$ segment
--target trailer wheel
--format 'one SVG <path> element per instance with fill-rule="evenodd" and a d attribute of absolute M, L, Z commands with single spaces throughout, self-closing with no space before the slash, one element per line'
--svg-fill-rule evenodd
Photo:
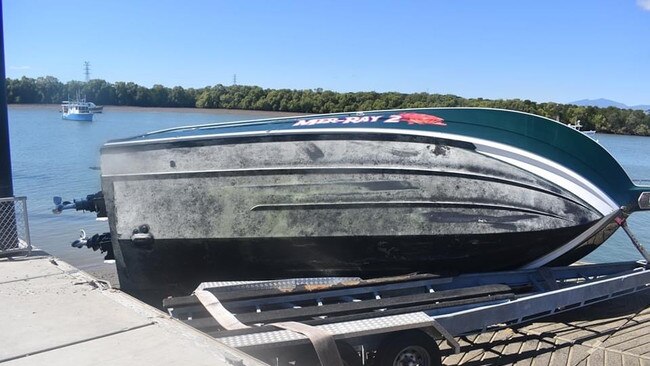
<path fill-rule="evenodd" d="M 381 344 L 377 352 L 375 365 L 380 366 L 442 366 L 441 357 L 438 345 L 432 338 L 425 333 L 418 330 L 399 332 L 386 338 Z"/>

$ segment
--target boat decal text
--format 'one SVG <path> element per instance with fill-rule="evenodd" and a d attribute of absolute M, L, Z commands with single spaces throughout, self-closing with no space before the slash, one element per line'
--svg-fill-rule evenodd
<path fill-rule="evenodd" d="M 334 117 L 326 118 L 303 119 L 293 124 L 294 127 L 301 126 L 309 126 L 327 124 L 340 124 L 375 123 L 396 123 L 405 122 L 410 125 L 414 124 L 423 125 L 432 125 L 445 126 L 444 119 L 433 115 L 418 113 L 400 113 L 402 114 L 384 115 L 360 116 Z"/>

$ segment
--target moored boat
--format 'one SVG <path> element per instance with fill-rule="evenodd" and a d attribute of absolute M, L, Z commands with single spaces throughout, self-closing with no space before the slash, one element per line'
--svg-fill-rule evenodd
<path fill-rule="evenodd" d="M 93 113 L 89 111 L 88 107 L 85 104 L 72 102 L 66 105 L 62 112 L 62 118 L 67 120 L 84 121 L 93 121 Z"/>
<path fill-rule="evenodd" d="M 574 124 L 567 124 L 568 127 L 580 132 L 592 138 L 593 139 L 596 133 L 596 131 L 594 130 L 582 130 L 582 126 L 583 127 L 579 120 Z"/>
<path fill-rule="evenodd" d="M 369 277 L 417 272 L 446 273 L 477 272 L 571 264 L 603 243 L 631 212 L 648 208 L 649 188 L 635 186 L 613 157 L 592 139 L 556 121 L 529 114 L 504 110 L 471 108 L 436 108 L 426 109 L 363 112 L 223 123 L 170 129 L 105 144 L 101 150 L 102 192 L 94 199 L 102 204 L 78 205 L 84 209 L 97 210 L 108 216 L 121 287 L 132 293 L 184 294 L 205 280 L 236 280 L 335 275 Z"/>
<path fill-rule="evenodd" d="M 92 102 L 86 102 L 90 112 L 93 113 L 103 113 L 103 107 L 101 104 L 100 106 L 96 105 Z"/>
<path fill-rule="evenodd" d="M 84 100 L 86 99 L 80 99 L 82 100 L 72 101 L 63 101 L 60 107 L 60 111 L 63 113 L 66 113 L 70 104 L 75 104 L 84 106 L 88 108 L 89 112 L 94 113 L 102 113 L 103 111 L 103 106 L 99 106 L 94 104 L 93 102 L 88 102 Z"/>

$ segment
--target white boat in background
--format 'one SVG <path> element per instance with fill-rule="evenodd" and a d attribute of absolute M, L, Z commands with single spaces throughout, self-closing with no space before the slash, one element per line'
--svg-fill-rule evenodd
<path fill-rule="evenodd" d="M 69 102 L 64 108 L 62 104 L 62 119 L 68 120 L 83 121 L 89 121 L 89 122 L 93 120 L 93 113 L 89 109 L 86 103 Z"/>
<path fill-rule="evenodd" d="M 591 130 L 583 131 L 582 128 L 583 127 L 580 122 L 580 120 L 579 120 L 574 124 L 567 124 L 567 126 L 588 136 L 592 138 L 595 138 L 596 131 L 595 130 Z"/>
<path fill-rule="evenodd" d="M 102 113 L 103 111 L 103 106 L 100 106 L 96 105 L 92 102 L 85 102 L 87 105 L 91 113 Z"/>
<path fill-rule="evenodd" d="M 68 107 L 72 104 L 84 105 L 88 108 L 89 112 L 94 113 L 102 113 L 103 111 L 103 106 L 99 106 L 94 104 L 93 102 L 88 102 L 84 100 L 86 99 L 82 99 L 78 101 L 64 101 L 62 102 L 60 111 L 63 113 L 67 113 L 67 111 Z"/>

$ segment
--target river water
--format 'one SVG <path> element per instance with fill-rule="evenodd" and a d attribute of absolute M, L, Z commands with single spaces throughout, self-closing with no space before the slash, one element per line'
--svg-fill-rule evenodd
<path fill-rule="evenodd" d="M 108 223 L 96 221 L 92 213 L 66 211 L 60 215 L 52 214 L 52 197 L 58 195 L 65 199 L 80 198 L 100 190 L 99 149 L 106 140 L 126 137 L 176 126 L 279 116 L 273 112 L 115 107 L 105 107 L 104 113 L 96 115 L 93 123 L 61 120 L 57 105 L 20 106 L 12 104 L 9 108 L 9 120 L 14 188 L 15 196 L 27 196 L 32 244 L 82 269 L 101 276 L 112 271 L 114 265 L 103 263 L 102 256 L 88 249 L 71 248 L 70 243 L 78 237 L 79 230 L 83 228 L 90 235 L 108 231 Z M 597 139 L 624 167 L 630 176 L 646 185 L 650 185 L 650 137 L 643 137 L 597 134 Z M 639 259 L 641 258 L 620 229 L 614 236 L 586 259 L 595 262 Z M 630 216 L 629 225 L 639 238 L 650 245 L 650 212 L 641 212 Z"/>

